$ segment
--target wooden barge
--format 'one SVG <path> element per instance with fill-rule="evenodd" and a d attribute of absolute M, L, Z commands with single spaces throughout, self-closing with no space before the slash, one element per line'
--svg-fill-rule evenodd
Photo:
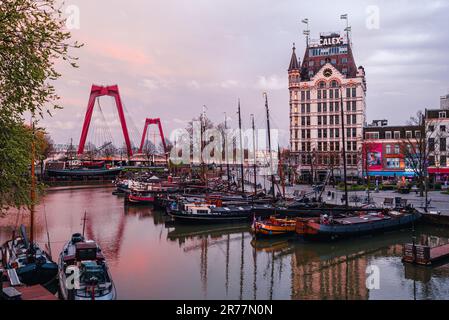
<path fill-rule="evenodd" d="M 432 247 L 425 245 L 418 245 L 410 243 L 404 245 L 403 250 L 403 257 L 402 261 L 406 263 L 411 263 L 421 265 L 430 266 L 435 264 L 439 262 L 444 259 L 449 258 L 449 244 L 439 245 L 441 246 Z"/>

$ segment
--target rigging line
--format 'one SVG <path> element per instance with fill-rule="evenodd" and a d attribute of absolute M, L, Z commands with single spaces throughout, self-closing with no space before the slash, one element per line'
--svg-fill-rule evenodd
<path fill-rule="evenodd" d="M 127 123 L 129 123 L 129 129 L 132 129 L 133 132 L 132 137 L 133 138 L 131 142 L 133 146 L 137 145 L 133 142 L 138 141 L 139 143 L 139 139 L 141 135 L 141 134 L 131 116 L 127 108 L 125 103 L 122 100 L 122 104 L 124 111 L 125 115 L 125 119 L 128 119 Z M 136 136 L 137 133 L 137 137 Z"/>
<path fill-rule="evenodd" d="M 113 139 L 111 131 L 109 126 L 104 115 L 104 113 L 101 107 L 100 100 L 98 100 L 98 104 L 101 116 L 105 126 L 103 129 L 104 129 L 103 134 L 103 138 L 105 138 L 103 142 L 104 143 L 110 142 L 113 143 Z M 108 139 L 109 137 L 109 141 L 105 141 Z M 101 147 L 103 146 L 102 144 Z"/>
<path fill-rule="evenodd" d="M 45 199 L 43 199 L 43 203 L 44 215 L 46 230 L 47 235 L 48 249 L 50 257 L 51 259 L 52 255 L 51 244 L 50 240 L 50 236 L 48 227 L 47 216 L 46 210 Z"/>

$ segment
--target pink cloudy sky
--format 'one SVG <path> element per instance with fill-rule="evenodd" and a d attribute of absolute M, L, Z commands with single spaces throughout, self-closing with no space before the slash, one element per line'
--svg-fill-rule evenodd
<path fill-rule="evenodd" d="M 130 126 L 142 130 L 145 117 L 160 117 L 167 132 L 179 127 L 184 127 L 187 121 L 201 112 L 203 104 L 207 106 L 207 114 L 215 123 L 222 122 L 226 110 L 233 126 L 237 125 L 235 116 L 237 99 L 241 99 L 244 126 L 249 127 L 249 114 L 256 113 L 256 124 L 260 127 L 265 125 L 263 91 L 268 92 L 274 127 L 285 133 L 289 123 L 288 108 L 287 69 L 290 57 L 292 42 L 296 42 L 298 55 L 302 58 L 305 43 L 300 20 L 309 17 L 312 37 L 316 37 L 319 32 L 343 30 L 344 26 L 339 14 L 349 13 L 356 63 L 365 67 L 367 78 L 367 119 L 388 118 L 392 124 L 404 123 L 409 116 L 426 107 L 438 107 L 440 96 L 449 90 L 448 20 L 449 7 L 446 1 L 321 1 L 273 0 L 168 0 L 164 1 L 146 0 L 99 0 L 93 1 L 67 0 L 64 6 L 77 5 L 80 11 L 80 28 L 72 30 L 73 38 L 84 43 L 84 47 L 74 52 L 79 58 L 79 69 L 71 69 L 61 64 L 59 69 L 63 75 L 56 84 L 64 108 L 42 122 L 57 143 L 78 142 L 91 84 L 118 84 L 125 105 Z M 123 143 L 110 99 L 106 98 L 101 103 L 117 144 Z M 369 29 L 366 25 L 368 5 L 376 5 L 379 9 L 379 29 Z"/>

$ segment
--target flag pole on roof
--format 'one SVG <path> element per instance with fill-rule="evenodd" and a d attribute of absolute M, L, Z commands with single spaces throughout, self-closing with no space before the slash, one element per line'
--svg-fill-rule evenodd
<path fill-rule="evenodd" d="M 309 28 L 309 19 L 307 18 L 303 19 L 300 21 L 304 24 L 306 24 L 306 30 L 303 30 L 303 34 L 306 35 L 306 45 L 308 48 L 309 40 L 310 31 Z"/>
<path fill-rule="evenodd" d="M 347 41 L 349 45 L 350 43 L 349 32 L 351 31 L 351 27 L 349 25 L 348 14 L 342 14 L 341 16 L 340 14 L 340 19 L 345 20 L 346 20 L 346 26 L 344 30 L 346 33 Z"/>

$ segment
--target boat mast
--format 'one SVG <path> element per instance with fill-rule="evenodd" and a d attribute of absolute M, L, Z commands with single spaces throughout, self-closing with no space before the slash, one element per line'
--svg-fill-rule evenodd
<path fill-rule="evenodd" d="M 265 102 L 266 114 L 267 121 L 268 141 L 268 149 L 270 160 L 270 164 L 271 180 L 272 194 L 274 200 L 275 198 L 275 192 L 274 187 L 275 181 L 273 171 L 273 162 L 271 150 L 271 135 L 270 131 L 269 112 L 268 101 L 266 92 L 263 93 L 263 94 L 265 98 Z"/>
<path fill-rule="evenodd" d="M 85 235 L 85 231 L 86 219 L 87 221 L 86 217 L 87 213 L 85 210 L 83 221 L 83 233 L 82 231 L 83 238 Z"/>
<path fill-rule="evenodd" d="M 206 107 L 207 106 L 203 105 L 203 112 L 202 110 L 200 125 L 201 123 L 200 130 L 200 155 L 202 172 L 203 178 L 207 189 L 207 182 L 205 168 L 204 166 L 203 151 L 204 146 L 203 141 L 203 134 L 205 130 L 205 111 Z"/>
<path fill-rule="evenodd" d="M 32 119 L 32 132 L 31 155 L 31 191 L 30 198 L 31 196 L 30 215 L 30 247 L 33 247 L 34 237 L 34 222 L 35 200 L 36 196 L 35 191 L 36 186 L 35 173 L 35 131 L 34 116 Z"/>
<path fill-rule="evenodd" d="M 230 172 L 228 155 L 228 151 L 227 136 L 227 117 L 226 112 L 224 112 L 225 118 L 224 125 L 225 133 L 224 131 L 225 147 L 225 155 L 227 171 L 228 190 L 232 189 L 231 188 L 230 181 Z"/>
<path fill-rule="evenodd" d="M 345 138 L 345 127 L 344 123 L 343 100 L 343 93 L 341 83 L 340 86 L 340 110 L 341 120 L 342 140 L 342 145 L 343 151 L 342 149 L 343 161 L 344 177 L 343 182 L 344 180 L 345 200 L 345 206 L 348 207 L 348 198 L 347 177 L 346 153 Z"/>
<path fill-rule="evenodd" d="M 256 146 L 255 131 L 254 114 L 251 114 L 252 123 L 253 139 L 253 155 L 254 159 L 253 168 L 254 188 L 254 194 L 256 197 L 257 193 L 257 167 L 256 158 L 257 160 L 256 153 Z"/>
<path fill-rule="evenodd" d="M 279 165 L 280 181 L 281 179 L 282 190 L 283 198 L 285 198 L 285 185 L 284 178 L 283 167 L 281 153 L 279 145 L 278 144 L 278 149 Z"/>
<path fill-rule="evenodd" d="M 245 192 L 244 187 L 244 167 L 243 163 L 244 159 L 244 154 L 242 138 L 242 133 L 241 116 L 240 103 L 240 99 L 238 99 L 238 110 L 239 126 L 240 142 L 241 162 L 240 160 L 241 181 L 242 187 L 241 185 L 242 190 L 242 194 L 246 193 Z"/>

